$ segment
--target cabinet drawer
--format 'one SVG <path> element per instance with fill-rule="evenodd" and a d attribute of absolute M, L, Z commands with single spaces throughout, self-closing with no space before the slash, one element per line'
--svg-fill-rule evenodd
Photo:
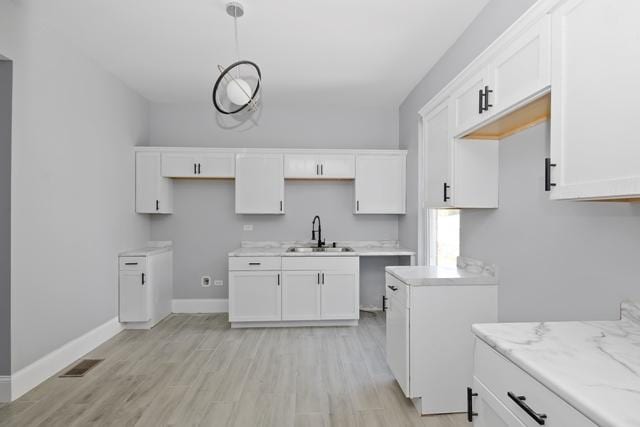
<path fill-rule="evenodd" d="M 265 270 L 281 270 L 281 257 L 229 257 L 229 271 L 242 271 Z"/>
<path fill-rule="evenodd" d="M 595 427 L 596 425 L 575 409 L 524 371 L 498 353 L 478 338 L 476 342 L 474 368 L 474 376 L 486 386 L 500 401 L 505 407 L 519 418 L 523 424 L 529 427 L 536 427 L 540 424 L 513 400 L 508 393 L 526 397 L 525 404 L 538 414 L 545 414 L 544 425 L 552 427 L 570 426 L 575 427 Z"/>
<path fill-rule="evenodd" d="M 282 258 L 282 269 L 285 270 L 328 271 L 357 271 L 359 267 L 359 258 L 355 256 L 353 257 L 340 257 L 313 256 L 309 257 L 286 257 Z"/>
<path fill-rule="evenodd" d="M 146 257 L 119 257 L 119 270 L 124 271 L 140 271 L 146 269 Z"/>
<path fill-rule="evenodd" d="M 386 290 L 386 295 L 389 300 L 392 297 L 396 299 L 399 303 L 403 304 L 406 308 L 410 308 L 409 286 L 392 275 L 386 272 L 385 284 Z"/>

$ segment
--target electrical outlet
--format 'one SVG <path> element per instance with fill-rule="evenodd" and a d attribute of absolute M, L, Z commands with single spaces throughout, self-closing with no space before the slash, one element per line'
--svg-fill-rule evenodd
<path fill-rule="evenodd" d="M 214 286 L 223 286 L 224 283 L 223 280 L 214 280 Z"/>
<path fill-rule="evenodd" d="M 253 231 L 253 225 L 251 224 L 245 224 L 243 227 L 243 231 Z"/>
<path fill-rule="evenodd" d="M 211 277 L 209 276 L 202 276 L 201 279 L 201 286 L 204 287 L 210 287 L 211 285 Z"/>

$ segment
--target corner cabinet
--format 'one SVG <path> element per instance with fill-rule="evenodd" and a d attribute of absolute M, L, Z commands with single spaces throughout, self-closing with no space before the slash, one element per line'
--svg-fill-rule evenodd
<path fill-rule="evenodd" d="M 637 101 L 640 97 L 640 42 L 640 27 L 637 22 L 640 15 L 640 2 L 633 0 L 621 0 L 610 2 L 595 0 L 568 0 L 552 12 L 552 91 L 551 154 L 546 166 L 547 185 L 551 199 L 611 199 L 640 198 L 640 146 L 635 128 L 640 111 Z"/>
<path fill-rule="evenodd" d="M 406 214 L 406 152 L 396 154 L 357 154 L 356 159 L 355 198 L 354 213 L 359 214 Z"/>
<path fill-rule="evenodd" d="M 284 177 L 283 154 L 257 154 L 237 154 L 236 159 L 235 202 L 235 211 L 239 214 L 284 214 Z"/>
<path fill-rule="evenodd" d="M 138 152 L 136 155 L 135 165 L 136 187 L 136 213 L 159 214 L 168 214 L 173 213 L 173 192 L 172 183 L 170 179 L 162 177 L 161 172 L 161 154 L 154 152 Z"/>

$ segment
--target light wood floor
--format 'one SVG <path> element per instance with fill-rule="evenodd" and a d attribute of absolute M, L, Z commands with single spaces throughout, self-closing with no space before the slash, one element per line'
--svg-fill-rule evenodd
<path fill-rule="evenodd" d="M 229 329 L 226 315 L 172 315 L 150 331 L 124 331 L 86 356 L 107 359 L 81 379 L 53 377 L 13 403 L 0 405 L 0 426 L 75 426 L 98 425 L 129 426 L 275 426 L 372 426 L 459 427 L 468 425 L 463 414 L 420 417 L 409 400 L 405 399 L 390 373 L 384 358 L 384 317 L 363 312 L 359 327 L 326 328 Z"/>

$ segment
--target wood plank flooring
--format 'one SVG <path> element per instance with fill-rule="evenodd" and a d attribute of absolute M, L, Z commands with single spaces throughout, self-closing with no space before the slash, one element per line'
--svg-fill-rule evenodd
<path fill-rule="evenodd" d="M 86 356 L 106 359 L 82 378 L 51 378 L 13 403 L 0 405 L 0 426 L 230 426 L 237 427 L 272 426 L 425 427 L 461 427 L 469 425 L 462 414 L 420 417 L 410 401 L 405 398 L 391 375 L 384 358 L 384 316 L 362 312 L 360 325 L 356 327 L 247 329 L 229 329 L 226 314 L 208 315 L 172 315 L 150 331 L 124 331 Z"/>

